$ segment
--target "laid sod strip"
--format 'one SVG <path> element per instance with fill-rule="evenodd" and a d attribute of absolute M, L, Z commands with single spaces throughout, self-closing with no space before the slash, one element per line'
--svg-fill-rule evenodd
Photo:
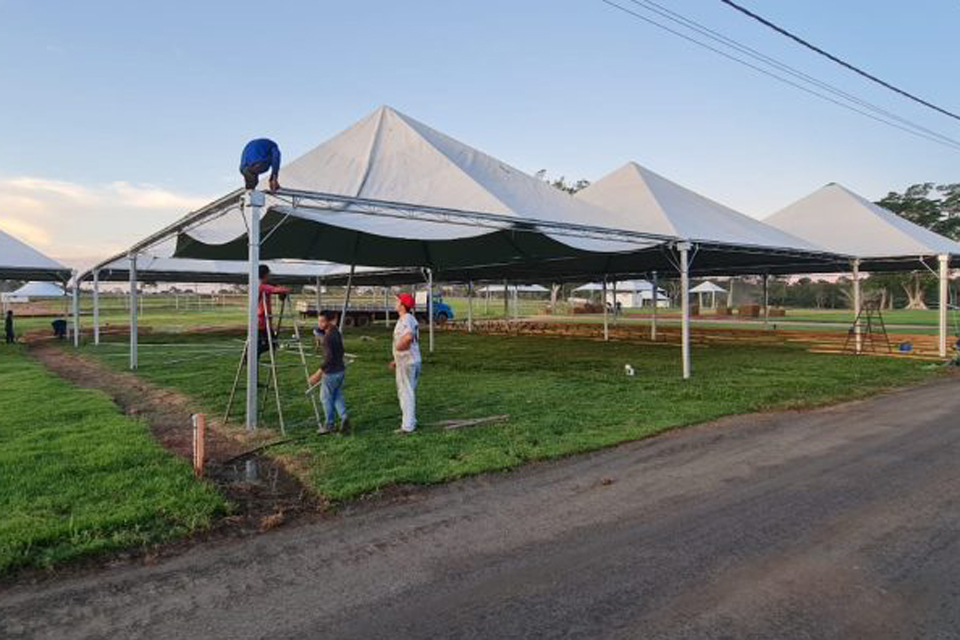
<path fill-rule="evenodd" d="M 208 527 L 215 516 L 226 511 L 226 503 L 212 487 L 194 479 L 188 463 L 172 456 L 154 441 L 145 425 L 122 415 L 108 398 L 97 391 L 80 389 L 50 373 L 18 348 L 0 349 L 0 451 L 0 575 L 22 567 L 49 567 L 62 562 L 106 551 L 136 548 L 181 536 Z"/>
<path fill-rule="evenodd" d="M 694 378 L 681 381 L 679 350 L 673 347 L 560 338 L 480 336 L 445 332 L 437 335 L 437 353 L 426 354 L 418 397 L 419 433 L 405 438 L 391 433 L 400 423 L 393 373 L 386 366 L 390 356 L 390 333 L 384 329 L 347 329 L 344 348 L 358 357 L 348 367 L 345 394 L 355 435 L 312 436 L 311 410 L 301 367 L 280 367 L 279 374 L 285 414 L 291 436 L 303 438 L 267 449 L 266 454 L 290 463 L 305 482 L 330 500 L 344 500 L 399 483 L 436 483 L 486 471 L 506 469 L 531 461 L 587 451 L 728 415 L 775 408 L 806 407 L 857 397 L 936 375 L 943 368 L 922 362 L 881 358 L 811 354 L 797 347 L 721 345 L 693 349 Z M 240 353 L 216 354 L 186 363 L 170 364 L 170 353 L 158 348 L 141 351 L 139 375 L 192 396 L 213 415 L 222 414 Z M 445 424 L 506 415 L 506 420 L 463 429 L 445 429 Z M 214 341 L 213 337 L 181 335 L 168 337 L 171 343 Z M 279 352 L 279 364 L 300 363 L 293 350 Z M 276 411 L 270 402 L 264 408 L 263 421 L 276 426 Z M 105 365 L 123 369 L 117 358 L 103 357 Z M 635 368 L 635 376 L 624 375 L 625 363 Z M 105 353 L 86 346 L 86 354 Z M 312 368 L 319 360 L 310 355 Z M 150 341 L 163 342 L 158 334 Z"/>

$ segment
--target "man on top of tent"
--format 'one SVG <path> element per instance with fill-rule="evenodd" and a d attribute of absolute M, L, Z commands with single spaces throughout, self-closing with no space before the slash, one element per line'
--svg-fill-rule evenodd
<path fill-rule="evenodd" d="M 240 173 L 244 176 L 246 189 L 255 189 L 259 181 L 259 175 L 270 169 L 269 187 L 270 191 L 276 191 L 279 187 L 278 181 L 281 159 L 281 154 L 278 144 L 269 139 L 261 138 L 248 142 L 243 150 L 240 165 Z"/>
<path fill-rule="evenodd" d="M 258 319 L 258 338 L 257 353 L 258 357 L 264 352 L 269 350 L 270 340 L 276 340 L 272 322 L 272 295 L 279 295 L 283 301 L 290 292 L 290 288 L 269 284 L 270 270 L 268 265 L 262 264 L 259 267 L 259 300 L 257 313 Z M 268 339 L 267 330 L 271 331 L 271 335 Z"/>

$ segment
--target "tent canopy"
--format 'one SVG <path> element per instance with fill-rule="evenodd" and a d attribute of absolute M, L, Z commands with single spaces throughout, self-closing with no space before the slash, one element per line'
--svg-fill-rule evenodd
<path fill-rule="evenodd" d="M 632 223 L 655 232 L 687 239 L 698 245 L 698 254 L 691 268 L 692 273 L 760 273 L 769 272 L 786 273 L 808 271 L 837 271 L 841 261 L 811 258 L 806 252 L 825 252 L 822 247 L 779 230 L 685 188 L 634 162 L 628 163 L 577 193 L 575 198 L 630 218 Z"/>
<path fill-rule="evenodd" d="M 25 284 L 14 291 L 1 294 L 4 299 L 24 299 L 46 297 L 60 297 L 65 295 L 64 288 L 50 282 L 34 281 Z"/>
<path fill-rule="evenodd" d="M 70 278 L 71 270 L 67 268 L 36 250 L 25 243 L 0 230 L 0 279 L 56 281 L 65 282 Z"/>
<path fill-rule="evenodd" d="M 709 281 L 706 281 L 690 289 L 691 293 L 726 293 L 726 290 L 719 286 Z"/>
<path fill-rule="evenodd" d="M 174 258 L 140 254 L 137 261 L 137 278 L 142 282 L 205 283 L 245 284 L 248 280 L 248 270 L 246 262 Z M 311 263 L 291 261 L 264 261 L 271 270 L 271 281 L 278 284 L 316 284 L 318 278 L 325 282 L 345 280 L 349 277 L 350 266 L 327 263 Z M 98 280 L 105 282 L 126 282 L 129 278 L 129 257 L 121 256 L 111 259 L 79 275 L 80 282 L 91 279 L 95 270 Z M 369 284 L 369 278 L 365 279 L 361 276 L 378 270 L 356 267 L 354 283 Z"/>
<path fill-rule="evenodd" d="M 608 282 L 607 287 L 608 291 L 612 291 L 615 287 L 618 292 L 647 292 L 652 291 L 653 287 L 652 283 L 644 279 L 628 280 L 615 282 Z M 576 291 L 603 291 L 603 283 L 589 283 L 573 289 Z"/>
<path fill-rule="evenodd" d="M 506 288 L 509 292 L 515 290 L 520 293 L 546 293 L 550 292 L 550 289 L 541 285 L 535 284 L 530 285 L 508 285 Z M 480 293 L 503 293 L 505 286 L 502 284 L 490 284 L 476 290 Z"/>
<path fill-rule="evenodd" d="M 861 258 L 865 269 L 880 270 L 919 266 L 915 261 L 920 257 L 930 257 L 946 253 L 960 259 L 960 244 L 913 223 L 836 183 L 831 183 L 766 218 L 768 224 L 825 247 L 829 250 Z"/>
<path fill-rule="evenodd" d="M 555 281 L 675 269 L 674 243 L 688 238 L 652 230 L 648 222 L 630 212 L 598 207 L 583 199 L 576 199 L 547 184 L 385 106 L 352 127 L 282 168 L 281 181 L 285 188 L 269 197 L 261 225 L 263 259 L 291 258 L 383 267 L 430 267 L 438 279 L 454 281 L 499 279 Z M 760 243 L 751 239 L 735 253 L 726 244 L 710 252 L 714 260 L 695 259 L 692 270 L 705 269 L 758 272 L 794 264 L 801 272 L 836 259 L 802 243 Z M 246 255 L 246 232 L 236 204 L 240 194 L 224 205 L 214 221 L 179 229 L 178 257 L 242 260 Z"/>

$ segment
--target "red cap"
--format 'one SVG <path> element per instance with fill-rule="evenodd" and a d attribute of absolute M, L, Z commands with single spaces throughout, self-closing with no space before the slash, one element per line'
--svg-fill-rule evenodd
<path fill-rule="evenodd" d="M 415 300 L 413 296 L 409 294 L 405 293 L 397 294 L 397 298 L 408 310 L 412 310 L 415 306 Z"/>

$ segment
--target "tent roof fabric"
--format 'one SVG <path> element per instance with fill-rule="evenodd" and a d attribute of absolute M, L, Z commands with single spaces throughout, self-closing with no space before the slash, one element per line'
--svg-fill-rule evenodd
<path fill-rule="evenodd" d="M 262 220 L 262 259 L 294 258 L 383 267 L 431 267 L 437 278 L 449 281 L 509 279 L 524 281 L 556 281 L 595 278 L 599 274 L 630 275 L 653 270 L 673 270 L 675 262 L 670 244 L 682 238 L 660 232 L 631 212 L 605 209 L 572 196 L 385 106 L 342 133 L 284 167 L 281 172 L 282 191 L 267 198 L 267 211 Z M 752 237 L 746 246 L 699 247 L 692 273 L 732 272 L 811 272 L 834 258 L 784 242 L 762 244 Z M 182 257 L 241 260 L 246 258 L 246 236 L 241 217 L 228 214 L 179 234 L 176 256 Z M 441 207 L 517 219 L 497 229 L 450 219 L 429 220 L 392 209 L 384 213 L 385 203 L 406 203 L 406 212 L 422 207 Z M 560 232 L 561 225 L 588 225 L 609 230 L 609 237 Z M 376 216 L 357 197 L 381 203 Z M 321 195 L 332 195 L 346 200 L 321 202 Z"/>
<path fill-rule="evenodd" d="M 538 284 L 534 284 L 530 285 L 508 285 L 507 287 L 508 291 L 516 290 L 522 293 L 542 293 L 549 292 L 550 289 Z M 504 290 L 504 284 L 492 284 L 479 288 L 477 291 L 481 293 L 485 293 L 489 292 L 493 293 L 498 292 L 502 293 Z"/>
<path fill-rule="evenodd" d="M 672 235 L 693 241 L 788 249 L 823 250 L 815 244 L 791 235 L 705 197 L 667 179 L 635 162 L 628 163 L 577 193 L 576 198 L 630 218 L 633 224 L 655 232 Z"/>
<path fill-rule="evenodd" d="M 140 254 L 137 261 L 138 280 L 148 282 L 225 283 L 248 283 L 248 266 L 246 262 L 157 257 Z M 350 270 L 349 266 L 327 263 L 310 263 L 275 261 L 263 261 L 271 270 L 271 281 L 280 284 L 315 284 L 317 278 L 346 278 Z M 129 280 L 129 260 L 125 257 L 116 259 L 97 268 L 98 280 L 116 282 Z M 357 266 L 355 275 L 374 270 Z M 354 281 L 362 280 L 358 275 Z"/>
<path fill-rule="evenodd" d="M 618 292 L 635 292 L 652 291 L 653 285 L 649 281 L 642 279 L 630 280 L 614 282 L 608 282 L 607 287 L 608 291 L 612 291 L 615 285 Z M 589 283 L 573 289 L 576 291 L 601 291 L 603 287 L 602 283 Z"/>
<path fill-rule="evenodd" d="M 0 230 L 0 279 L 22 279 L 65 282 L 70 278 L 71 270 L 56 262 L 20 240 Z"/>
<path fill-rule="evenodd" d="M 785 231 L 806 239 L 830 250 L 868 260 L 875 267 L 883 267 L 885 259 L 911 258 L 948 254 L 960 257 L 960 244 L 911 222 L 836 183 L 831 183 L 766 218 L 767 223 Z"/>
<path fill-rule="evenodd" d="M 726 290 L 719 286 L 711 282 L 707 281 L 700 284 L 690 289 L 690 293 L 726 293 Z"/>
<path fill-rule="evenodd" d="M 59 297 L 65 295 L 64 288 L 50 282 L 34 281 L 25 284 L 13 291 L 2 294 L 6 297 Z"/>

